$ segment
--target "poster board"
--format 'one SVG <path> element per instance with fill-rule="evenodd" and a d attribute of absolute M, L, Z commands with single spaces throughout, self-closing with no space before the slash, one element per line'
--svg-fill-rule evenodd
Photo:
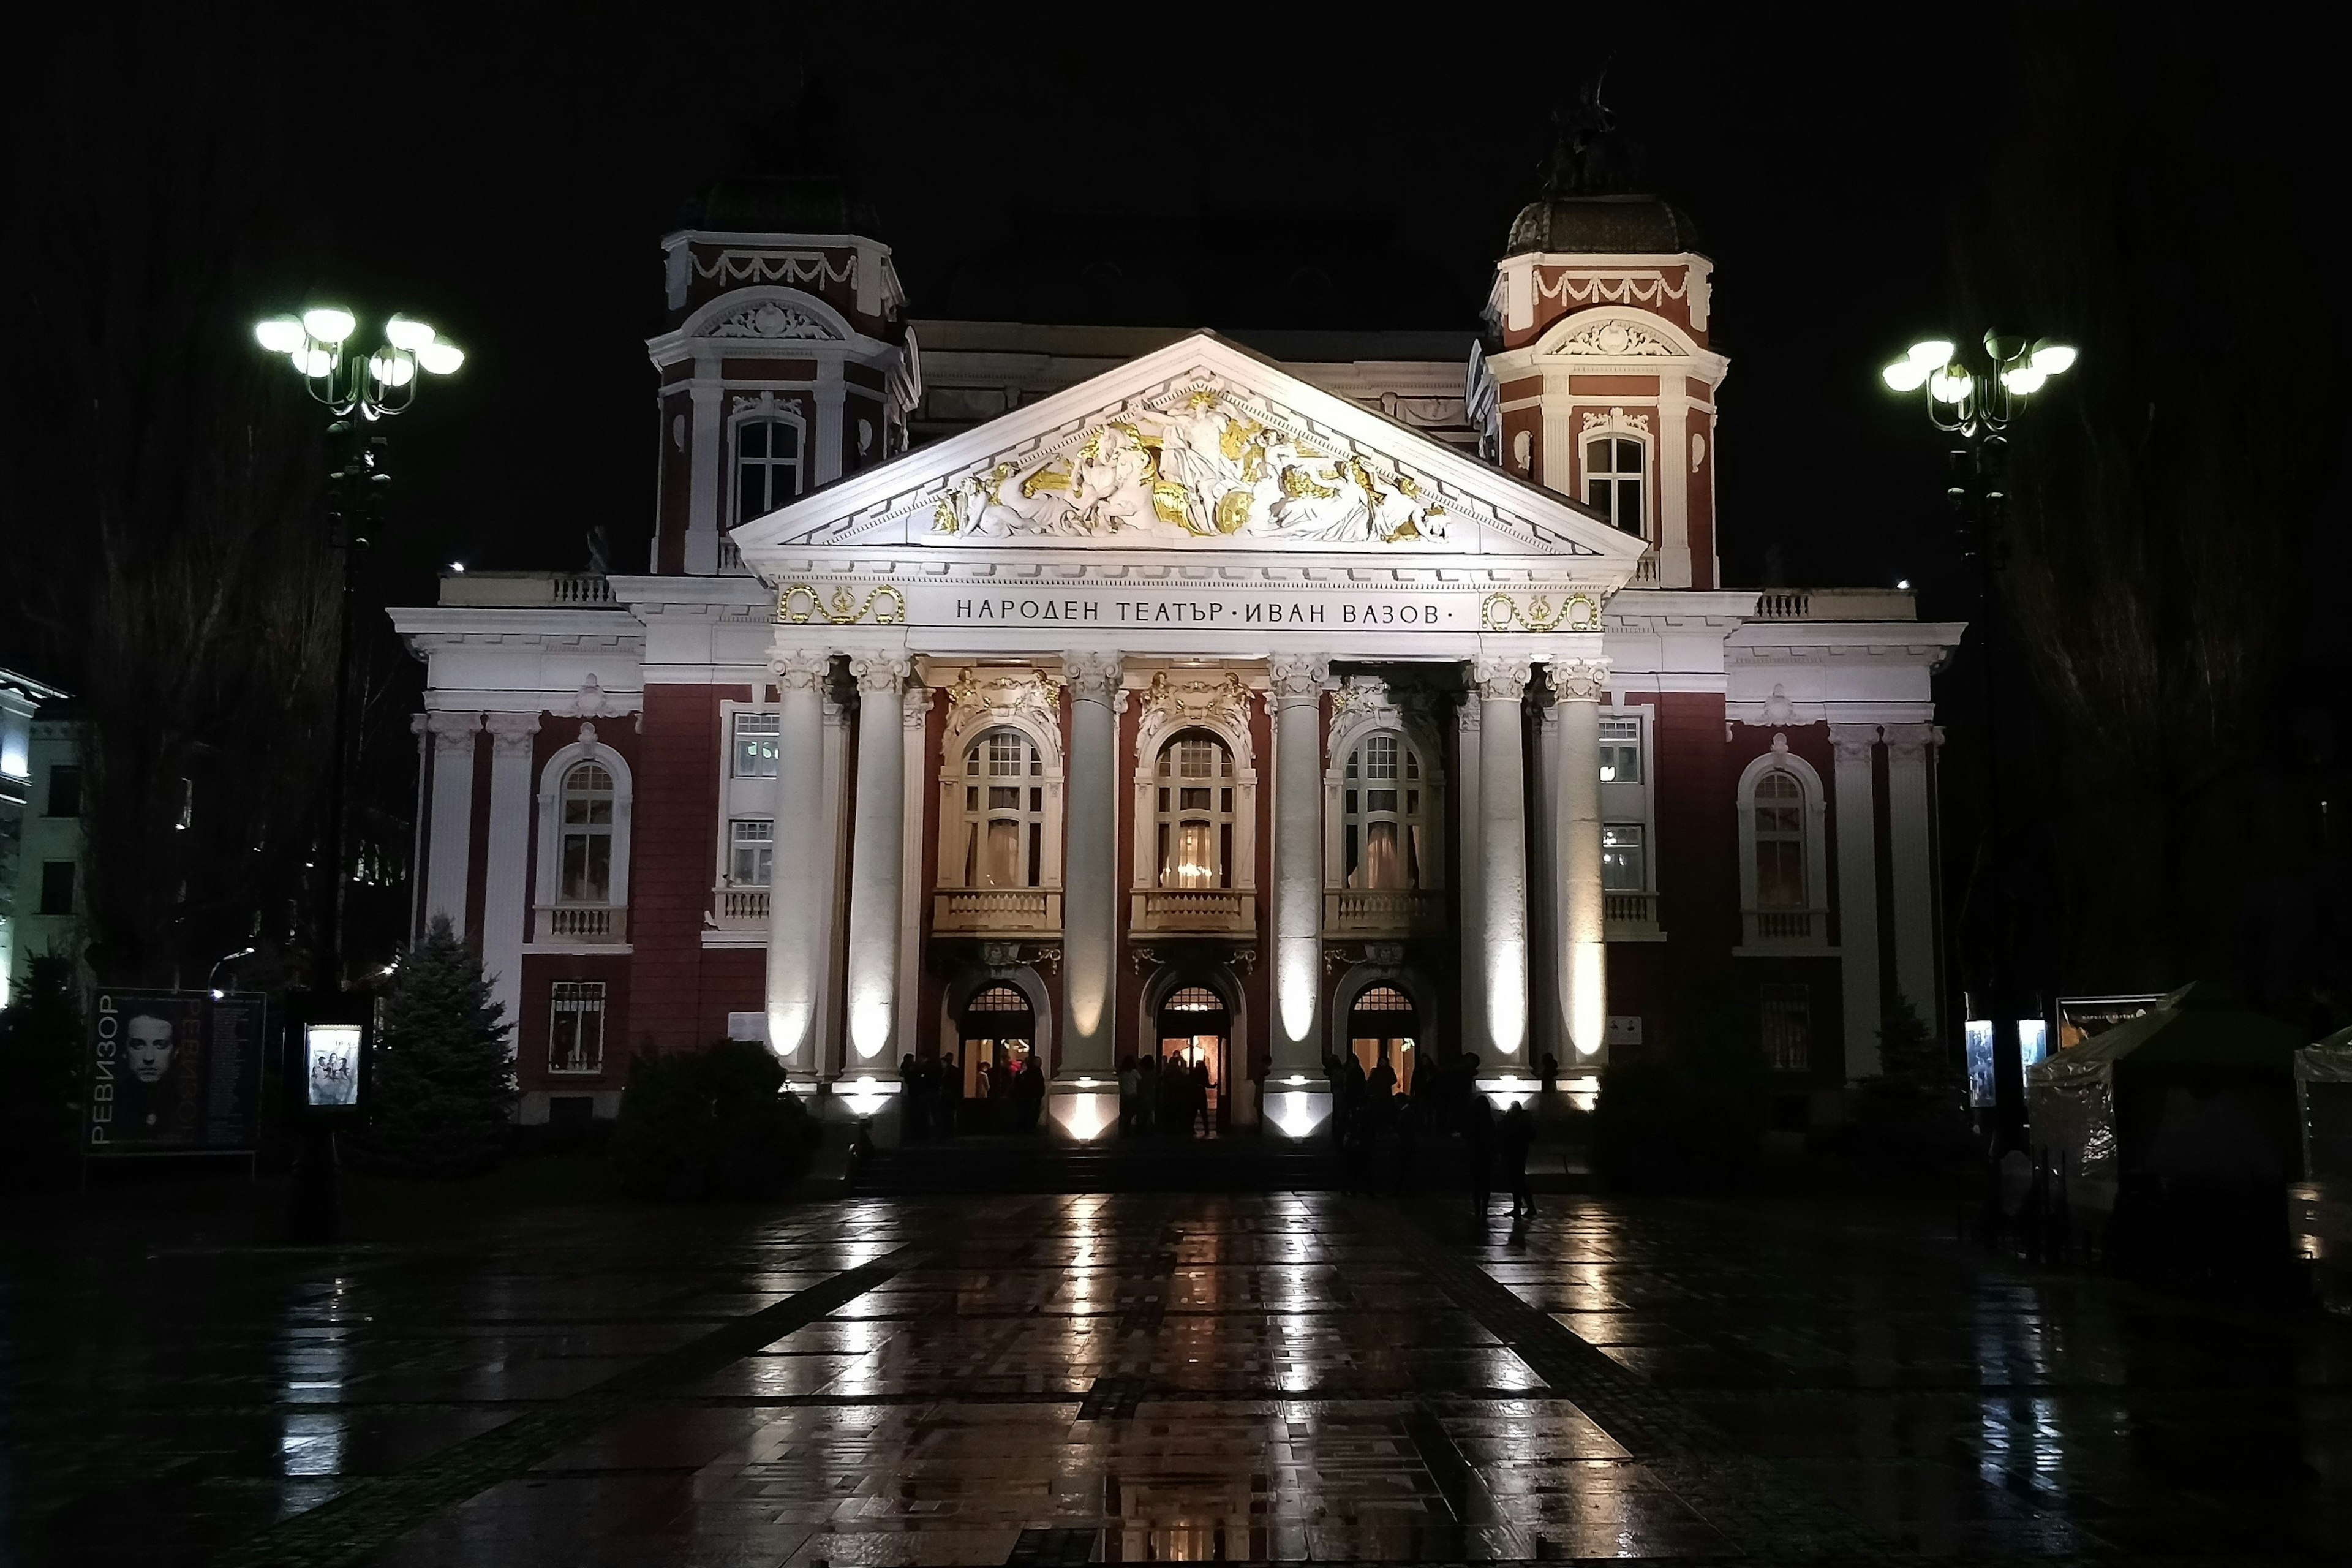
<path fill-rule="evenodd" d="M 90 1155 L 249 1152 L 257 1146 L 267 1005 L 264 994 L 100 987 L 92 1012 L 82 1147 Z"/>

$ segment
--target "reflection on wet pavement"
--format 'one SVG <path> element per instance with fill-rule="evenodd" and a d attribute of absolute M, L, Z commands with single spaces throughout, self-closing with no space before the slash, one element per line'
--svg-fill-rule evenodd
<path fill-rule="evenodd" d="M 331 1252 L 196 1245 L 66 1223 L 10 1238 L 0 1329 L 8 1373 L 0 1561 L 65 1563 L 736 1564 L 1085 1561 L 1983 1556 L 2325 1557 L 2352 1536 L 2352 1328 L 2272 1304 L 2206 1305 L 2099 1279 L 1991 1263 L 1900 1213 L 1580 1199 L 1554 1205 L 1524 1230 L 1472 1234 L 1454 1212 L 1320 1195 L 1129 1195 L 856 1202 L 770 1210 L 521 1209 L 452 1215 Z"/>

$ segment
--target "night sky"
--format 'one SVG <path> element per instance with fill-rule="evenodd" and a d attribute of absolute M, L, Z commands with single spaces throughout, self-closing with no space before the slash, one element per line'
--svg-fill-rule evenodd
<path fill-rule="evenodd" d="M 1937 323 L 1946 239 L 1981 160 L 1967 144 L 1929 158 L 1925 120 L 1900 95 L 1863 84 L 1896 82 L 1916 41 L 1881 34 L 1838 48 L 1833 68 L 1813 26 L 1756 12 L 1606 51 L 1567 40 L 1532 54 L 1503 49 L 1490 17 L 1373 38 L 1347 26 L 1280 37 L 1171 17 L 1150 42 L 1084 26 L 863 23 L 852 35 L 753 47 L 745 18 L 689 29 L 682 21 L 572 23 L 477 31 L 461 49 L 416 40 L 415 58 L 439 83 L 404 130 L 355 153 L 354 200 L 327 204 L 327 254 L 342 256 L 362 306 L 414 306 L 472 355 L 457 381 L 397 426 L 397 525 L 380 543 L 378 589 L 394 600 L 428 595 L 437 563 L 562 569 L 583 564 L 584 531 L 601 524 L 621 570 L 637 569 L 653 510 L 653 383 L 642 340 L 658 329 L 660 237 L 681 197 L 745 158 L 742 127 L 783 118 L 813 74 L 842 107 L 841 162 L 894 247 L 913 313 L 1252 327 L 1454 328 L 1467 350 L 1512 212 L 1535 194 L 1552 116 L 1606 66 L 1606 97 L 1649 179 L 1695 216 L 1717 267 L 1715 334 L 1732 362 L 1722 439 L 1722 547 L 1729 579 L 1755 584 L 1769 570 L 1769 549 L 1790 582 L 1931 583 L 1951 560 L 1942 538 L 1937 444 L 1908 407 L 1877 391 L 1874 370 L 1892 353 Z M 891 28 L 888 58 L 872 60 L 867 31 Z M 380 237 L 369 215 L 401 216 Z"/>

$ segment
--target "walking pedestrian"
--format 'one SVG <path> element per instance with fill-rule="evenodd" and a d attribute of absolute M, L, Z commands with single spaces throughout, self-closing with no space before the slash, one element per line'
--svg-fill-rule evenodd
<path fill-rule="evenodd" d="M 1211 1119 L 1210 1100 L 1211 1073 L 1204 1060 L 1195 1060 L 1191 1070 L 1191 1098 L 1192 1116 L 1197 1119 L 1202 1137 L 1213 1136 L 1214 1128 Z"/>
<path fill-rule="evenodd" d="M 1483 1226 L 1490 1207 L 1496 1130 L 1492 1110 L 1485 1095 L 1473 1085 L 1463 1109 L 1462 1130 L 1465 1147 L 1468 1181 L 1475 1216 Z"/>
<path fill-rule="evenodd" d="M 1501 1177 L 1509 1189 L 1512 1201 L 1510 1214 L 1513 1218 L 1532 1217 L 1534 1207 L 1528 1173 L 1528 1155 L 1535 1131 L 1534 1120 L 1524 1100 L 1517 1100 L 1505 1112 L 1496 1130 L 1496 1143 Z"/>
<path fill-rule="evenodd" d="M 963 1088 L 961 1068 L 953 1055 L 946 1055 L 940 1059 L 936 1106 L 937 1136 L 944 1140 L 951 1140 L 957 1133 Z"/>

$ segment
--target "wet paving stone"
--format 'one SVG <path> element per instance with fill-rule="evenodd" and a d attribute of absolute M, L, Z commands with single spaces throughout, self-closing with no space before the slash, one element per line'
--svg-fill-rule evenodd
<path fill-rule="evenodd" d="M 2352 1327 L 2273 1302 L 2189 1300 L 2097 1277 L 1995 1263 L 1898 1211 L 1583 1199 L 1552 1204 L 1530 1225 L 1474 1230 L 1455 1210 L 1326 1195 L 1223 1194 L 870 1200 L 758 1210 L 536 1209 L 436 1215 L 346 1247 L 311 1251 L 159 1238 L 153 1226 L 61 1220 L 9 1233 L 0 1258 L 0 1352 L 6 1363 L 0 1562 L 42 1564 L 740 1564 L 1163 1561 L 2340 1562 L 2352 1537 Z"/>

